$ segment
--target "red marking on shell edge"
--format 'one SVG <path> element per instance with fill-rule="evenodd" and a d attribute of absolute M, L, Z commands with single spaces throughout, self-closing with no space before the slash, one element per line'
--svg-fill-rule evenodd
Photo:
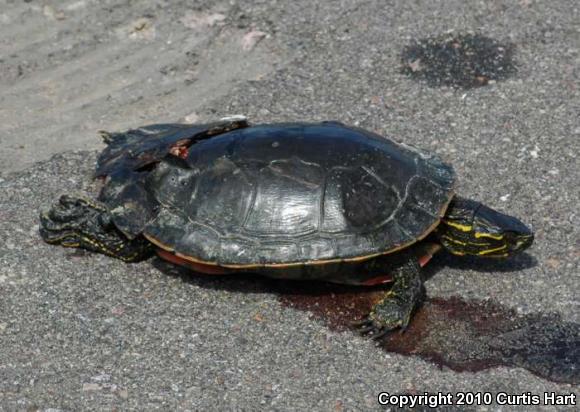
<path fill-rule="evenodd" d="M 237 271 L 234 269 L 229 269 L 218 266 L 201 264 L 202 263 L 195 263 L 179 257 L 168 251 L 158 248 L 157 251 L 158 256 L 165 260 L 178 265 L 183 266 L 196 272 L 205 274 L 214 275 L 220 275 L 231 274 Z"/>
<path fill-rule="evenodd" d="M 434 255 L 426 254 L 428 255 L 424 255 L 420 257 L 419 257 L 418 261 L 420 266 L 423 267 L 430 261 L 433 256 Z"/>
<path fill-rule="evenodd" d="M 435 254 L 439 252 L 442 248 L 441 244 L 437 243 L 426 243 L 422 248 L 422 253 L 419 253 L 418 258 L 418 262 L 421 267 L 424 267 L 432 258 Z"/>
<path fill-rule="evenodd" d="M 369 279 L 362 283 L 362 285 L 367 286 L 373 286 L 392 282 L 393 278 L 392 277 L 388 275 L 384 275 L 384 276 L 377 277 Z"/>

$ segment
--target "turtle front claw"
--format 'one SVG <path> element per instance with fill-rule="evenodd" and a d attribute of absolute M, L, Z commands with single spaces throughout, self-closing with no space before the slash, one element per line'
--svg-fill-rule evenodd
<path fill-rule="evenodd" d="M 391 329 L 395 329 L 399 328 L 406 329 L 410 321 L 413 310 L 418 302 L 411 300 L 400 299 L 400 297 L 391 291 L 384 299 L 375 305 L 369 316 L 372 321 L 384 328 Z"/>
<path fill-rule="evenodd" d="M 378 340 L 386 335 L 392 331 L 392 329 L 385 328 L 380 325 L 376 323 L 368 316 L 363 319 L 358 321 L 352 322 L 351 325 L 355 328 L 358 333 L 364 336 L 369 339 Z"/>
<path fill-rule="evenodd" d="M 410 294 L 398 294 L 393 291 L 389 291 L 383 299 L 374 306 L 368 316 L 361 320 L 350 323 L 362 335 L 377 340 L 397 329 L 405 331 L 409 323 L 415 308 L 421 303 L 423 294 L 422 287 L 418 287 Z"/>
<path fill-rule="evenodd" d="M 407 327 L 414 311 L 421 303 L 425 296 L 425 292 L 422 280 L 419 271 L 420 267 L 416 259 L 409 257 L 404 263 L 393 271 L 394 277 L 394 283 L 391 289 L 385 293 L 384 298 L 374 305 L 370 313 L 363 321 L 358 324 L 358 330 L 363 335 L 378 339 L 390 332 L 397 329 L 404 331 Z"/>

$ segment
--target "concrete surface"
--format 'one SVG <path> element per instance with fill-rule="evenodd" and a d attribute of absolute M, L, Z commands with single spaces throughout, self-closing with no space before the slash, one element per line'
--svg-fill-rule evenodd
<path fill-rule="evenodd" d="M 97 129 L 117 130 L 157 122 L 206 120 L 243 112 L 254 122 L 335 119 L 358 125 L 437 152 L 454 164 L 461 179 L 460 192 L 533 223 L 537 241 L 529 253 L 535 262 L 518 270 L 497 271 L 462 265 L 443 265 L 426 285 L 430 296 L 491 300 L 521 313 L 557 313 L 566 322 L 579 323 L 579 197 L 580 102 L 579 93 L 580 47 L 579 6 L 573 1 L 376 1 L 211 2 L 159 1 L 0 1 L 0 382 L 0 410 L 206 409 L 275 410 L 378 410 L 377 393 L 482 391 L 541 394 L 545 391 L 578 394 L 578 383 L 557 383 L 537 377 L 524 369 L 500 367 L 473 373 L 459 373 L 410 356 L 387 353 L 350 332 L 334 332 L 304 312 L 280 306 L 275 293 L 256 279 L 208 279 L 176 272 L 158 262 L 127 265 L 109 258 L 45 245 L 37 235 L 37 214 L 61 193 L 76 191 L 95 193 L 90 177 L 99 143 Z M 518 72 L 511 78 L 471 90 L 429 87 L 400 74 L 400 51 L 412 40 L 451 31 L 476 31 L 514 45 Z M 564 409 L 538 405 L 526 410 Z"/>

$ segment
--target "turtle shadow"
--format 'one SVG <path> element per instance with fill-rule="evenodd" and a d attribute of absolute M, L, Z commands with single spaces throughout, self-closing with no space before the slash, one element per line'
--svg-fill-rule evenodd
<path fill-rule="evenodd" d="M 422 271 L 424 279 L 429 279 L 436 275 L 439 271 L 445 270 L 447 268 L 472 271 L 483 273 L 506 273 L 515 272 L 536 267 L 539 262 L 534 256 L 526 252 L 513 256 L 508 259 L 482 259 L 477 257 L 467 256 L 460 257 L 444 251 L 435 256 Z"/>
<path fill-rule="evenodd" d="M 266 288 L 260 284 L 264 279 L 257 275 L 249 273 L 245 273 L 241 276 L 238 274 L 233 274 L 213 275 L 196 272 L 190 269 L 173 264 L 155 256 L 151 261 L 152 266 L 164 274 L 179 279 L 185 283 L 192 284 L 203 288 L 236 292 L 255 293 L 267 293 Z"/>
<path fill-rule="evenodd" d="M 282 295 L 320 296 L 329 294 L 342 295 L 351 295 L 359 293 L 375 293 L 388 289 L 390 285 L 368 286 L 345 285 L 313 280 L 276 279 L 249 272 L 236 274 L 212 275 L 196 272 L 186 268 L 175 265 L 155 256 L 151 264 L 158 270 L 167 275 L 180 278 L 184 282 L 197 285 L 204 288 L 244 293 L 275 293 Z M 442 252 L 435 256 L 422 271 L 422 277 L 426 280 L 431 279 L 439 272 L 449 268 L 491 273 L 495 272 L 506 273 L 519 271 L 537 266 L 538 262 L 536 258 L 527 253 L 523 253 L 506 260 L 484 259 L 479 259 L 475 257 L 458 257 L 446 252 Z"/>
<path fill-rule="evenodd" d="M 236 274 L 211 275 L 197 272 L 165 261 L 155 256 L 151 262 L 152 266 L 166 275 L 178 278 L 184 282 L 208 289 L 244 293 L 256 293 L 286 295 L 302 295 L 319 296 L 331 294 L 351 294 L 385 290 L 384 286 L 371 287 L 367 286 L 345 285 L 331 283 L 322 281 L 310 280 L 276 279 L 249 272 Z"/>

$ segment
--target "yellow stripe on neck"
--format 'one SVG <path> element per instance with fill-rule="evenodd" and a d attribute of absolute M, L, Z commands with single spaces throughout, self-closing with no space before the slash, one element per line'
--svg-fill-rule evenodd
<path fill-rule="evenodd" d="M 464 246 L 472 245 L 473 246 L 489 246 L 492 244 L 485 242 L 478 242 L 462 241 L 451 237 L 447 235 L 444 235 L 440 238 L 450 241 L 450 242 Z"/>
<path fill-rule="evenodd" d="M 464 246 L 468 245 L 467 244 L 466 242 L 461 241 L 457 239 L 455 239 L 446 235 L 443 235 L 442 238 L 451 242 L 457 244 Z"/>
<path fill-rule="evenodd" d="M 476 238 L 483 238 L 481 237 L 494 239 L 496 240 L 500 240 L 503 239 L 503 235 L 497 235 L 479 232 L 476 232 L 475 235 Z"/>
<path fill-rule="evenodd" d="M 502 246 L 498 248 L 485 250 L 484 251 L 478 252 L 478 255 L 484 255 L 499 251 L 505 250 L 507 246 L 505 245 Z"/>
<path fill-rule="evenodd" d="M 444 221 L 446 224 L 459 230 L 464 232 L 468 232 L 472 231 L 473 227 L 474 226 L 468 225 L 464 225 L 457 223 L 448 221 Z"/>

